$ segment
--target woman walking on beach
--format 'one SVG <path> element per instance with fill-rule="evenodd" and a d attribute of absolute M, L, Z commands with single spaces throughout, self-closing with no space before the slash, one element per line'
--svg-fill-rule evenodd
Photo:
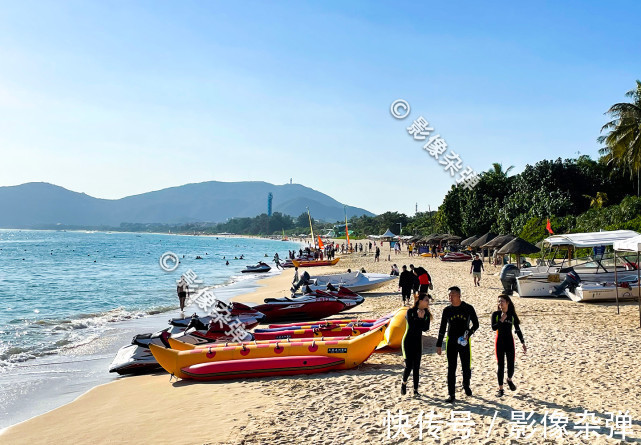
<path fill-rule="evenodd" d="M 514 305 L 510 297 L 506 295 L 500 295 L 498 299 L 498 311 L 494 312 L 491 319 L 492 329 L 496 331 L 495 350 L 498 366 L 497 376 L 498 376 L 499 391 L 497 393 L 497 397 L 502 397 L 504 394 L 503 384 L 504 372 L 504 359 L 507 358 L 507 383 L 511 391 L 517 390 L 512 380 L 514 372 L 515 354 L 515 345 L 512 330 L 513 327 L 521 342 L 524 354 L 528 351 L 524 341 L 523 335 L 520 329 L 520 322 L 515 310 Z"/>
<path fill-rule="evenodd" d="M 413 374 L 413 378 L 414 396 L 419 397 L 418 388 L 420 363 L 422 352 L 422 333 L 428 330 L 430 326 L 430 321 L 432 316 L 429 310 L 429 295 L 425 293 L 421 293 L 414 305 L 406 312 L 406 331 L 403 338 L 402 345 L 403 358 L 405 359 L 405 367 L 401 387 L 401 394 L 405 396 L 406 392 L 407 381 L 411 371 Z"/>

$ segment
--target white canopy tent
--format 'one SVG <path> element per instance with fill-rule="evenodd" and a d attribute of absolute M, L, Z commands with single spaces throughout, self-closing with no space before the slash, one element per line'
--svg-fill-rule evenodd
<path fill-rule="evenodd" d="M 641 253 L 641 234 L 627 239 L 616 241 L 613 244 L 613 248 L 615 252 L 615 273 L 616 271 L 616 251 L 625 252 L 629 252 L 636 253 L 637 257 L 636 267 L 637 271 L 637 284 L 641 283 L 641 271 L 639 268 L 639 260 Z M 641 326 L 641 286 L 638 286 L 639 294 L 638 298 L 640 319 L 640 328 Z M 617 288 L 617 306 L 618 304 L 618 285 Z M 615 284 L 617 280 L 615 276 Z"/>
<path fill-rule="evenodd" d="M 618 241 L 627 240 L 634 237 L 639 236 L 639 233 L 629 230 L 618 230 L 614 231 L 593 232 L 570 234 L 556 235 L 550 236 L 543 241 L 551 246 L 571 245 L 577 248 L 583 248 L 601 246 L 607 246 L 612 245 Z"/>
<path fill-rule="evenodd" d="M 397 235 L 393 233 L 388 229 L 382 236 L 381 234 L 381 238 L 395 238 Z"/>

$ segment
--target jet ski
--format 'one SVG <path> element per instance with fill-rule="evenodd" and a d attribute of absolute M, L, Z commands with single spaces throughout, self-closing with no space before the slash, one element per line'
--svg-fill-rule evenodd
<path fill-rule="evenodd" d="M 308 295 L 277 298 L 267 298 L 263 302 L 265 303 L 252 307 L 266 315 L 265 321 L 270 322 L 286 320 L 295 320 L 318 319 L 334 315 L 344 310 L 346 306 L 344 302 L 330 296 Z"/>
<path fill-rule="evenodd" d="M 133 337 L 131 344 L 120 348 L 110 366 L 109 372 L 115 372 L 122 375 L 152 372 L 161 368 L 148 348 L 152 344 L 169 348 L 168 338 L 174 338 L 186 343 L 196 345 L 234 341 L 239 339 L 226 334 L 236 332 L 234 328 L 217 317 L 198 317 L 195 313 L 187 326 L 180 326 L 172 325 L 167 328 L 151 334 L 140 334 Z M 232 316 L 232 318 L 239 321 L 245 330 L 258 324 L 258 320 L 254 318 L 246 318 L 250 315 Z M 253 340 L 253 334 L 247 333 L 242 340 L 247 341 Z M 243 319 L 251 321 L 250 325 L 244 324 Z M 260 313 L 262 321 L 264 315 Z M 184 319 L 176 319 L 181 321 Z"/>
<path fill-rule="evenodd" d="M 328 286 L 328 290 L 314 290 L 309 293 L 304 294 L 307 295 L 313 295 L 321 297 L 332 297 L 337 299 L 345 304 L 345 308 L 340 312 L 350 309 L 359 305 L 364 302 L 364 297 L 361 296 L 344 287 L 335 288 L 331 284 Z"/>
<path fill-rule="evenodd" d="M 246 266 L 247 267 L 245 269 L 240 272 L 244 273 L 260 273 L 269 272 L 272 268 L 267 264 L 263 262 L 260 262 L 256 265 L 252 265 Z"/>

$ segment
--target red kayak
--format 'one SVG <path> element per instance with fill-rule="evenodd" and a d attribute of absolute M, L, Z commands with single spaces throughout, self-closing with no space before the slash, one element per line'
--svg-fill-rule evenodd
<path fill-rule="evenodd" d="M 300 320 L 319 319 L 334 315 L 345 309 L 346 305 L 341 301 L 332 297 L 323 297 L 303 295 L 299 297 L 267 298 L 264 304 L 254 306 L 253 309 L 259 311 L 265 315 L 265 321 L 269 322 L 285 320 Z"/>
<path fill-rule="evenodd" d="M 378 319 L 336 319 L 313 321 L 301 322 L 282 324 L 270 324 L 266 329 L 258 329 L 258 331 L 265 331 L 268 329 L 286 330 L 287 328 L 296 329 L 323 328 L 331 328 L 348 325 L 353 326 L 371 326 L 374 324 L 378 324 L 393 317 L 395 312 L 392 312 Z"/>
<path fill-rule="evenodd" d="M 291 329 L 281 330 L 259 330 L 253 333 L 255 340 L 280 340 L 291 339 L 314 338 L 341 337 L 350 336 L 356 336 L 371 330 L 373 326 L 337 326 L 325 326 L 316 328 L 300 329 L 295 327 Z"/>

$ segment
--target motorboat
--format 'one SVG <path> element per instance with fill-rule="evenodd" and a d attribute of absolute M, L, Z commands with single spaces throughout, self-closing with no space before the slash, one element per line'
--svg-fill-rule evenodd
<path fill-rule="evenodd" d="M 606 248 L 612 246 L 614 242 L 638 236 L 637 232 L 626 230 L 556 235 L 543 239 L 544 255 L 537 265 L 532 267 L 522 268 L 516 279 L 516 291 L 520 297 L 544 297 L 566 295 L 555 290 L 564 280 L 568 271 L 573 270 L 580 275 L 582 282 L 596 283 L 601 282 L 612 282 L 615 278 L 615 268 L 618 275 L 636 269 L 636 265 L 623 255 L 615 260 L 613 256 L 605 253 Z M 592 255 L 582 258 L 576 258 L 576 249 L 593 249 Z"/>
<path fill-rule="evenodd" d="M 441 261 L 452 262 L 457 262 L 468 261 L 472 259 L 472 257 L 469 253 L 463 252 L 449 252 L 439 258 Z"/>
<path fill-rule="evenodd" d="M 324 275 L 318 275 L 310 277 L 310 282 L 309 287 L 313 290 L 321 290 L 326 289 L 329 284 L 338 288 L 343 287 L 355 292 L 363 292 L 373 290 L 385 285 L 390 281 L 397 280 L 398 276 L 392 276 L 387 274 L 373 273 L 361 273 L 359 270 L 358 272 Z"/>
<path fill-rule="evenodd" d="M 344 310 L 347 305 L 336 298 L 327 296 L 305 295 L 296 297 L 269 298 L 265 299 L 263 304 L 257 305 L 252 308 L 266 315 L 265 321 L 270 322 L 286 320 L 296 320 L 319 319 L 334 315 Z"/>
<path fill-rule="evenodd" d="M 254 265 L 248 265 L 245 269 L 240 272 L 244 273 L 263 273 L 271 271 L 271 267 L 267 264 L 263 262 L 259 262 L 258 264 Z"/>
<path fill-rule="evenodd" d="M 615 282 L 580 282 L 575 288 L 566 288 L 564 291 L 565 295 L 576 302 L 610 302 L 632 300 L 636 300 L 641 294 L 641 289 L 639 284 L 637 275 L 620 276 L 615 286 Z"/>

